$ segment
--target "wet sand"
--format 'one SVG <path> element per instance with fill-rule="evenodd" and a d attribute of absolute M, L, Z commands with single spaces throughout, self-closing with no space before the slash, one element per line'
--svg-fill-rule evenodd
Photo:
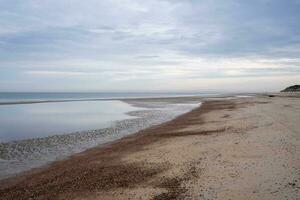
<path fill-rule="evenodd" d="M 233 199 L 300 199 L 300 193 L 300 101 L 299 97 L 261 95 L 253 98 L 228 99 L 222 100 L 207 100 L 200 107 L 169 122 L 149 128 L 101 147 L 94 148 L 73 156 L 68 159 L 56 162 L 47 167 L 30 171 L 25 174 L 0 182 L 0 199 Z"/>

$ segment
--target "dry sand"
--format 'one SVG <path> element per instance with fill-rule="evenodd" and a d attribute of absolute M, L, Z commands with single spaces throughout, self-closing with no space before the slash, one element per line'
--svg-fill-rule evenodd
<path fill-rule="evenodd" d="M 292 199 L 300 199 L 300 99 L 296 96 L 272 96 L 262 95 L 258 97 L 221 100 L 212 100 L 204 102 L 202 106 L 169 122 L 145 130 L 102 147 L 94 148 L 73 156 L 66 160 L 53 163 L 49 167 L 31 171 L 26 174 L 0 182 L 0 199 L 7 199 L 229 199 L 233 200 Z"/>

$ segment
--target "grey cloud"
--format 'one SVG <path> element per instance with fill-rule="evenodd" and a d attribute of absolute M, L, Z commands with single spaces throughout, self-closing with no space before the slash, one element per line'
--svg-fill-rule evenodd
<path fill-rule="evenodd" d="M 298 0 L 282 1 L 278 0 L 268 1 L 237 1 L 233 0 L 223 1 L 212 0 L 188 1 L 171 0 L 167 1 L 156 0 L 150 1 L 126 0 L 122 1 L 112 0 L 63 1 L 54 0 L 36 1 L 32 0 L 24 1 L 9 0 L 1 2 L 0 15 L 0 70 L 5 70 L 5 75 L 0 75 L 0 79 L 17 79 L 25 71 L 35 71 L 50 75 L 56 74 L 73 76 L 97 74 L 107 74 L 110 80 L 100 80 L 113 84 L 113 80 L 135 79 L 162 80 L 172 82 L 175 77 L 179 79 L 199 79 L 203 78 L 273 76 L 282 74 L 289 75 L 299 74 L 300 32 L 300 5 Z M 231 62 L 236 66 L 235 59 L 243 60 L 251 59 L 250 65 L 260 65 L 255 67 L 249 66 L 249 62 L 240 65 L 240 74 L 232 75 L 226 73 L 231 70 L 230 65 L 223 66 L 222 61 Z M 135 87 L 136 83 L 132 80 L 128 87 Z M 80 85 L 74 79 L 74 84 Z M 260 61 L 263 57 L 267 61 Z M 52 87 L 46 84 L 46 88 Z"/>

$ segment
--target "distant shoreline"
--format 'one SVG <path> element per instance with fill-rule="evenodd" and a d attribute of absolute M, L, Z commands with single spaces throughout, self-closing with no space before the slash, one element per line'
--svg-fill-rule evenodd
<path fill-rule="evenodd" d="M 1 98 L 0 101 L 0 105 L 7 105 L 22 104 L 26 104 L 45 103 L 49 103 L 66 102 L 85 101 L 101 101 L 120 100 L 134 100 L 153 99 L 161 99 L 180 98 L 199 97 L 200 97 L 203 95 L 199 94 L 199 95 L 188 94 L 186 95 L 173 95 L 167 96 L 169 95 L 163 96 L 148 96 L 142 97 L 144 96 L 138 97 L 139 96 L 119 97 L 115 97 L 91 98 L 83 98 L 59 99 L 55 99 L 27 100 L 15 100 L 1 101 Z M 218 96 L 218 94 L 216 94 L 206 95 L 208 94 L 204 95 L 203 96 Z"/>
<path fill-rule="evenodd" d="M 169 99 L 186 98 L 195 97 L 199 98 L 202 96 L 190 95 L 188 96 L 180 96 L 162 97 L 133 97 L 115 98 L 102 98 L 84 99 L 76 99 L 58 100 L 38 100 L 20 101 L 14 101 L 0 102 L 0 105 L 6 105 L 25 104 L 29 104 L 46 103 L 52 103 L 67 102 L 86 101 L 110 101 L 117 100 L 121 101 L 134 100 L 149 100 L 154 99 L 152 100 Z"/>
<path fill-rule="evenodd" d="M 180 99 L 185 100 L 197 100 L 200 98 L 223 98 L 236 97 L 246 95 L 253 95 L 252 93 L 246 94 L 247 93 L 244 93 L 240 94 L 210 94 L 188 95 L 168 96 L 161 96 L 133 97 L 126 97 L 106 98 L 96 98 L 76 99 L 56 99 L 50 100 L 52 99 L 40 100 L 30 100 L 10 101 L 0 101 L 0 106 L 3 105 L 7 105 L 28 104 L 49 103 L 74 102 L 79 101 L 77 102 L 86 101 L 115 101 L 113 100 L 119 101 L 117 100 L 121 101 L 142 100 L 155 100 L 153 101 L 162 100 L 172 100 L 176 99 L 176 100 Z"/>
<path fill-rule="evenodd" d="M 24 104 L 29 104 L 46 103 L 51 103 L 66 102 L 83 101 L 95 101 L 112 100 L 119 100 L 117 99 L 71 99 L 69 100 L 41 100 L 19 101 L 4 102 L 0 102 L 0 105 L 7 105 Z"/>

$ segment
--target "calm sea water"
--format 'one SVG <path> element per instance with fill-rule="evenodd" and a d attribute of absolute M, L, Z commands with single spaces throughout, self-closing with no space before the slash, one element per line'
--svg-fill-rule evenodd
<path fill-rule="evenodd" d="M 0 103 L 21 102 L 44 101 L 51 101 L 74 100 L 82 100 L 105 99 L 110 99 L 131 98 L 135 98 L 156 97 L 168 97 L 187 96 L 191 96 L 200 95 L 197 93 L 47 93 L 33 93 L 25 92 L 27 93 L 17 92 L 0 92 Z M 206 96 L 213 95 L 215 94 L 201 94 L 201 96 Z"/>
<path fill-rule="evenodd" d="M 61 159 L 89 148 L 117 139 L 136 132 L 147 127 L 165 122 L 198 106 L 200 102 L 177 104 L 156 101 L 152 102 L 139 100 L 135 101 L 130 104 L 116 99 L 120 98 L 143 97 L 159 97 L 182 96 L 193 95 L 191 94 L 153 94 L 105 93 L 0 93 L 0 179 L 5 178 L 24 171 L 47 164 L 52 161 Z M 52 101 L 54 102 L 30 103 L 32 102 L 47 101 Z M 98 101 L 93 101 L 97 99 L 102 99 Z"/>
<path fill-rule="evenodd" d="M 34 104 L 22 104 L 0 105 L 0 142 L 6 142 L 14 140 L 18 140 L 44 137 L 54 135 L 87 130 L 104 128 L 109 126 L 113 121 L 131 118 L 131 116 L 125 114 L 139 109 L 123 102 L 115 100 L 116 101 L 89 101 L 67 102 L 57 102 Z"/>
<path fill-rule="evenodd" d="M 146 97 L 159 97 L 184 96 L 197 95 L 188 93 L 26 93 L 0 92 L 0 142 L 6 142 L 14 140 L 19 140 L 44 137 L 54 135 L 86 130 L 105 128 L 109 126 L 111 122 L 126 119 L 132 117 L 126 114 L 126 113 L 139 109 L 119 100 L 105 100 L 108 99 Z M 102 101 L 90 101 L 99 99 Z M 54 101 L 52 102 L 44 102 L 42 101 Z"/>

